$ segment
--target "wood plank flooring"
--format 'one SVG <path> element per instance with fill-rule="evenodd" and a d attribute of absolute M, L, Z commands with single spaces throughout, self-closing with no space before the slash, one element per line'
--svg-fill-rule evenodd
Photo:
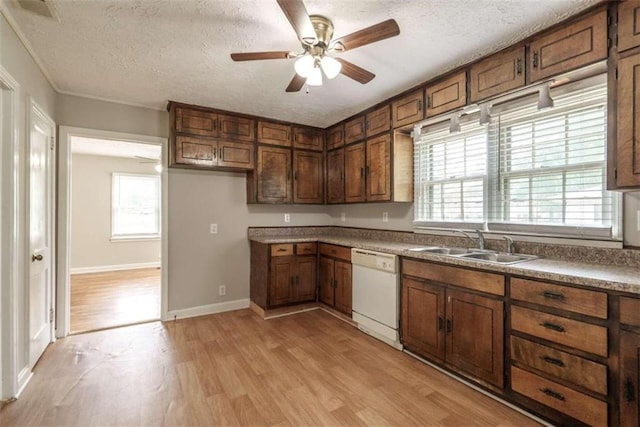
<path fill-rule="evenodd" d="M 106 426 L 151 425 L 297 426 L 301 425 L 494 426 L 529 426 L 537 424 L 528 418 L 465 386 L 407 355 L 381 343 L 320 309 L 265 321 L 247 309 L 233 312 L 163 323 L 157 322 L 66 337 L 51 345 L 36 367 L 34 377 L 19 400 L 4 407 L 0 412 L 0 425 Z"/>
<path fill-rule="evenodd" d="M 71 333 L 89 331 L 159 319 L 160 315 L 160 269 L 156 268 L 141 269 L 98 273 L 71 275 L 71 315 L 70 329 Z"/>

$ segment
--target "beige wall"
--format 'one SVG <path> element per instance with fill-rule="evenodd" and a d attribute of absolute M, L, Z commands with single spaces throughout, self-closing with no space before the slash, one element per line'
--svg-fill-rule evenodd
<path fill-rule="evenodd" d="M 111 218 L 112 172 L 158 175 L 151 163 L 141 163 L 137 160 L 124 158 L 75 154 L 72 157 L 71 233 L 70 262 L 71 270 L 106 267 L 160 262 L 160 241 L 111 241 Z"/>

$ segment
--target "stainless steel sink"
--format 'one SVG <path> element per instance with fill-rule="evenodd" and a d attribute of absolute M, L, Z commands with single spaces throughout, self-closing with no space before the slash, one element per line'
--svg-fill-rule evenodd
<path fill-rule="evenodd" d="M 437 247 L 422 247 L 418 248 L 413 248 L 408 250 L 415 252 L 423 252 L 435 254 L 452 255 L 452 256 L 456 255 L 465 254 L 471 252 L 469 249 L 461 248 Z"/>
<path fill-rule="evenodd" d="M 532 255 L 518 254 L 492 253 L 469 253 L 465 254 L 459 255 L 459 258 L 466 258 L 502 264 L 512 264 L 525 261 L 536 259 L 537 257 Z"/>

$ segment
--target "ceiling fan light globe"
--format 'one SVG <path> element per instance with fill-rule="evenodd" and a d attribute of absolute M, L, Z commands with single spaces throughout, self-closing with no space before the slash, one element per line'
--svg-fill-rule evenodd
<path fill-rule="evenodd" d="M 342 65 L 340 62 L 333 58 L 328 56 L 324 56 L 321 61 L 320 65 L 323 71 L 328 79 L 332 79 L 336 77 L 340 73 Z"/>
<path fill-rule="evenodd" d="M 314 60 L 313 56 L 309 55 L 304 55 L 296 60 L 294 64 L 294 68 L 296 72 L 300 77 L 307 78 L 314 68 Z"/>
<path fill-rule="evenodd" d="M 307 77 L 306 84 L 310 86 L 322 86 L 322 73 L 320 68 L 318 67 L 314 67 Z"/>

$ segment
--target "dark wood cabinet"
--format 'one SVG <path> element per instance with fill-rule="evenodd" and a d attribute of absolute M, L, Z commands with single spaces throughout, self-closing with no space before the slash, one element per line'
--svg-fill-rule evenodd
<path fill-rule="evenodd" d="M 341 123 L 328 129 L 326 133 L 326 146 L 327 150 L 330 150 L 344 146 L 344 125 L 345 124 Z"/>
<path fill-rule="evenodd" d="M 636 333 L 625 331 L 621 331 L 620 336 L 620 373 L 619 386 L 620 408 L 620 426 L 638 427 L 640 424 L 640 377 L 639 373 L 640 361 L 640 332 Z"/>
<path fill-rule="evenodd" d="M 467 90 L 466 85 L 466 71 L 462 71 L 451 76 L 439 82 L 426 86 L 426 101 L 427 103 L 426 116 L 429 117 L 453 110 L 457 108 L 465 106 L 467 102 L 466 94 Z"/>
<path fill-rule="evenodd" d="M 222 114 L 218 114 L 218 135 L 220 138 L 231 139 L 253 143 L 255 138 L 254 128 L 255 124 L 254 120 L 242 117 Z"/>
<path fill-rule="evenodd" d="M 290 147 L 291 145 L 291 126 L 283 124 L 264 121 L 258 121 L 257 134 L 257 142 L 265 144 L 276 145 Z"/>
<path fill-rule="evenodd" d="M 424 89 L 422 88 L 401 98 L 392 103 L 392 114 L 393 128 L 409 125 L 424 119 Z"/>
<path fill-rule="evenodd" d="M 305 149 L 317 151 L 322 151 L 324 147 L 323 140 L 323 131 L 320 129 L 316 129 L 297 127 L 293 127 L 293 144 L 294 148 Z"/>
<path fill-rule="evenodd" d="M 366 115 L 366 137 L 368 138 L 390 130 L 391 128 L 391 118 L 390 105 L 386 105 L 371 112 Z"/>
<path fill-rule="evenodd" d="M 257 152 L 256 185 L 257 201 L 261 203 L 284 203 L 291 202 L 292 198 L 291 193 L 291 150 L 285 148 L 281 148 L 265 146 L 259 146 Z"/>
<path fill-rule="evenodd" d="M 243 143 L 227 141 L 218 141 L 217 160 L 217 165 L 221 167 L 250 170 L 254 169 L 255 155 L 255 148 L 254 144 L 248 143 Z"/>
<path fill-rule="evenodd" d="M 335 272 L 334 268 L 335 262 L 333 259 L 321 256 L 319 260 L 319 279 L 318 300 L 332 307 L 335 305 L 334 278 L 335 280 L 334 272 Z"/>
<path fill-rule="evenodd" d="M 226 141 L 220 141 L 215 139 L 200 137 L 176 136 L 175 141 L 174 161 L 176 164 L 187 165 L 211 167 L 218 167 L 230 169 L 243 169 L 250 170 L 254 168 L 254 144 Z"/>
<path fill-rule="evenodd" d="M 470 101 L 475 102 L 525 86 L 525 46 L 518 46 L 518 47 L 498 53 L 472 65 L 470 69 Z"/>
<path fill-rule="evenodd" d="M 269 291 L 270 306 L 277 306 L 293 302 L 294 298 L 294 285 L 293 280 L 295 276 L 294 271 L 295 271 L 296 259 L 293 255 L 286 257 L 273 257 L 271 263 L 271 273 Z"/>
<path fill-rule="evenodd" d="M 345 202 L 362 202 L 366 201 L 365 174 L 365 164 L 366 144 L 364 142 L 345 147 Z"/>
<path fill-rule="evenodd" d="M 441 361 L 445 360 L 445 332 L 444 328 L 445 312 L 445 287 L 408 278 L 403 278 L 402 283 L 402 338 L 404 345 L 413 351 L 423 355 L 428 355 Z"/>
<path fill-rule="evenodd" d="M 327 244 L 320 244 L 319 296 L 318 297 L 320 301 L 348 315 L 351 315 L 352 309 L 352 277 L 351 254 L 350 249 L 345 247 Z"/>
<path fill-rule="evenodd" d="M 608 53 L 607 20 L 607 11 L 603 10 L 599 12 L 562 27 L 552 32 L 545 34 L 531 42 L 529 46 L 529 58 L 527 62 L 529 81 L 534 82 L 578 68 L 607 58 Z"/>
<path fill-rule="evenodd" d="M 345 151 L 344 147 L 339 149 L 327 152 L 326 156 L 327 160 L 327 199 L 327 203 L 332 204 L 345 202 Z"/>
<path fill-rule="evenodd" d="M 177 107 L 175 110 L 175 128 L 176 132 L 202 136 L 217 137 L 218 135 L 218 125 L 217 114 L 210 112 L 193 109 Z"/>
<path fill-rule="evenodd" d="M 620 52 L 635 47 L 640 46 L 640 2 L 636 0 L 628 0 L 618 4 L 618 43 L 617 50 Z"/>
<path fill-rule="evenodd" d="M 366 136 L 365 120 L 365 116 L 360 116 L 346 122 L 344 126 L 344 143 L 349 144 L 363 140 Z"/>
<path fill-rule="evenodd" d="M 367 201 L 390 201 L 392 196 L 391 191 L 391 138 L 389 134 L 386 134 L 366 141 L 366 166 L 365 170 L 366 180 L 366 197 Z"/>
<path fill-rule="evenodd" d="M 293 298 L 293 302 L 299 302 L 314 301 L 316 297 L 316 279 L 317 261 L 316 256 L 296 256 L 296 276 L 294 280 L 295 286 Z"/>
<path fill-rule="evenodd" d="M 294 150 L 293 157 L 293 203 L 314 203 L 316 204 L 323 203 L 324 197 L 323 191 L 324 185 L 323 160 L 323 154 L 319 152 L 311 152 Z"/>

